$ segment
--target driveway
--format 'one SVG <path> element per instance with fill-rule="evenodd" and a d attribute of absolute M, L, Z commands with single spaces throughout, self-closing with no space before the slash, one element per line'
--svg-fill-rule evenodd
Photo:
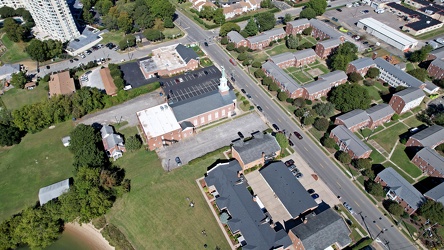
<path fill-rule="evenodd" d="M 157 91 L 143 95 L 121 104 L 101 111 L 99 112 L 87 115 L 77 121 L 77 123 L 81 123 L 85 124 L 90 125 L 94 123 L 101 123 L 99 124 L 108 123 L 106 124 L 114 123 L 118 123 L 124 121 L 128 121 L 128 126 L 136 126 L 138 123 L 136 112 L 158 105 L 165 102 L 164 97 L 160 97 L 159 92 Z"/>
<path fill-rule="evenodd" d="M 147 58 L 143 58 L 135 62 L 131 62 L 120 65 L 120 68 L 123 74 L 123 77 L 126 83 L 131 85 L 134 89 L 135 88 L 160 80 L 156 78 L 152 78 L 146 79 L 141 71 L 140 67 L 139 66 L 139 62 L 146 59 Z"/>
<path fill-rule="evenodd" d="M 157 151 L 158 155 L 161 160 L 163 168 L 168 171 L 178 167 L 175 161 L 175 157 L 180 157 L 182 164 L 186 164 L 191 160 L 225 146 L 230 145 L 232 141 L 238 139 L 237 131 L 241 131 L 246 138 L 252 133 L 256 131 L 262 131 L 269 127 L 266 125 L 256 112 L 246 115 L 239 118 L 233 117 L 231 121 L 222 124 L 218 126 L 204 131 L 197 134 L 192 137 L 189 137 L 171 146 L 163 148 Z"/>

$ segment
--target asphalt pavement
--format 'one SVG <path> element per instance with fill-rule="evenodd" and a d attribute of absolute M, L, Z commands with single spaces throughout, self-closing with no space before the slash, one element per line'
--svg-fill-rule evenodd
<path fill-rule="evenodd" d="M 368 230 L 371 237 L 375 238 L 376 236 L 386 249 L 415 249 L 419 248 L 415 245 L 400 232 L 394 226 L 353 183 L 351 179 L 342 172 L 338 168 L 309 138 L 289 117 L 291 114 L 284 111 L 274 103 L 246 73 L 238 66 L 234 66 L 229 63 L 229 57 L 216 43 L 210 43 L 208 47 L 203 47 L 203 50 L 212 58 L 216 65 L 223 65 L 227 72 L 231 72 L 236 80 L 236 84 L 239 88 L 243 88 L 252 95 L 252 101 L 263 108 L 264 116 L 272 123 L 276 123 L 283 129 L 290 131 L 297 131 L 305 136 L 303 140 L 295 141 L 295 148 L 298 152 L 306 161 L 309 165 L 336 195 L 340 195 L 343 201 L 348 202 L 356 212 L 355 217 Z M 188 33 L 187 40 L 195 42 L 203 42 L 213 35 L 213 31 L 207 31 L 203 30 L 192 21 L 178 11 L 180 23 L 182 27 L 186 27 Z"/>

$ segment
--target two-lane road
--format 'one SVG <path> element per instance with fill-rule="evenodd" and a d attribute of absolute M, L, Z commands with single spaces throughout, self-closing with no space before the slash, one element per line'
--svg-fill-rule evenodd
<path fill-rule="evenodd" d="M 414 245 L 389 222 L 389 221 L 357 187 L 353 184 L 352 180 L 341 171 L 298 127 L 289 117 L 286 111 L 284 111 L 271 100 L 249 76 L 240 68 L 229 63 L 229 57 L 216 43 L 210 43 L 209 47 L 202 47 L 205 51 L 213 60 L 219 66 L 223 65 L 229 74 L 233 74 L 236 80 L 235 84 L 244 89 L 252 96 L 252 100 L 255 105 L 260 105 L 263 110 L 263 114 L 270 122 L 278 124 L 280 128 L 290 132 L 297 131 L 304 136 L 304 140 L 298 140 L 293 136 L 292 140 L 295 142 L 295 148 L 310 166 L 324 181 L 335 194 L 341 196 L 343 201 L 345 201 L 353 207 L 355 217 L 369 232 L 374 239 L 377 236 L 387 249 L 417 249 L 418 247 Z M 185 16 L 179 12 L 179 17 L 176 23 L 180 22 L 181 27 L 186 29 L 188 33 L 187 39 L 193 42 L 200 41 L 198 42 L 209 41 L 215 34 L 210 31 L 204 31 Z"/>

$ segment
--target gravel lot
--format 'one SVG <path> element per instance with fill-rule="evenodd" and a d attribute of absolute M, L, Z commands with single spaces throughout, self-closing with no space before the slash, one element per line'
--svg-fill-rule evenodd
<path fill-rule="evenodd" d="M 219 126 L 206 130 L 197 134 L 192 137 L 187 138 L 171 146 L 163 148 L 157 151 L 159 158 L 161 157 L 162 165 L 166 171 L 171 170 L 178 167 L 175 161 L 175 157 L 180 157 L 182 164 L 186 164 L 191 160 L 225 146 L 230 145 L 232 141 L 239 138 L 237 134 L 238 131 L 242 132 L 245 137 L 248 137 L 253 132 L 266 130 L 267 126 L 259 116 L 257 113 L 253 113 L 237 118 L 233 117 L 233 119 L 229 122 L 224 123 Z"/>

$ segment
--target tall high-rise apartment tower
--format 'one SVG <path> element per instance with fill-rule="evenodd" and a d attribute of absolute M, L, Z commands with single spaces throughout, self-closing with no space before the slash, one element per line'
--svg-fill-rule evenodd
<path fill-rule="evenodd" d="M 34 20 L 39 31 L 43 32 L 49 37 L 55 40 L 59 40 L 63 42 L 72 40 L 80 36 L 80 34 L 77 28 L 66 0 L 0 0 L 0 7 L 5 6 L 16 8 L 23 7 L 29 11 Z"/>

